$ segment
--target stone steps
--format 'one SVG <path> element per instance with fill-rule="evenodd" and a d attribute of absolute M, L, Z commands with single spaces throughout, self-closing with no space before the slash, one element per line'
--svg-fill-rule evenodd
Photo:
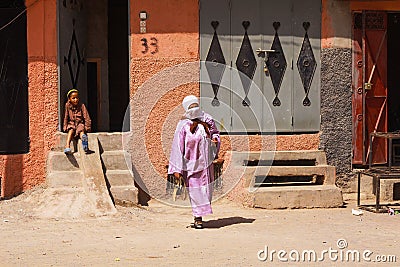
<path fill-rule="evenodd" d="M 134 186 L 134 180 L 132 175 L 129 170 L 107 170 L 106 172 L 106 176 L 110 184 L 111 184 L 114 186 Z"/>
<path fill-rule="evenodd" d="M 122 150 L 111 150 L 105 151 L 101 154 L 101 157 L 105 171 L 105 175 L 107 179 L 110 189 L 111 194 L 115 203 L 119 205 L 134 205 L 138 203 L 138 189 L 135 187 L 133 175 L 129 169 L 128 164 L 131 164 L 130 158 L 130 154 Z"/>
<path fill-rule="evenodd" d="M 53 215 L 55 217 L 84 216 L 84 214 L 92 216 L 102 216 L 112 214 L 116 212 L 107 185 L 100 156 L 100 150 L 98 134 L 89 134 L 89 148 L 92 152 L 87 154 L 83 151 L 81 141 L 79 140 L 75 141 L 72 155 L 65 155 L 63 152 L 67 135 L 63 133 L 59 133 L 56 138 L 58 141 L 57 145 L 49 152 L 47 162 L 47 171 L 46 182 L 48 187 L 43 195 L 43 200 L 38 208 L 42 215 L 46 217 Z M 109 143 L 106 147 L 112 147 Z"/>
<path fill-rule="evenodd" d="M 341 192 L 333 185 L 316 185 L 312 186 L 292 186 L 272 187 L 264 188 L 266 187 L 257 188 L 254 192 L 250 192 L 253 196 L 254 207 L 257 207 L 269 209 L 302 208 L 322 208 L 339 207 L 343 205 Z"/>
<path fill-rule="evenodd" d="M 48 172 L 59 171 L 75 171 L 80 170 L 81 160 L 80 154 L 76 152 L 70 155 L 66 156 L 63 152 L 59 151 L 51 151 L 48 156 L 47 163 L 47 168 Z"/>
<path fill-rule="evenodd" d="M 322 151 L 265 151 L 261 152 L 232 152 L 232 161 L 235 165 L 237 169 L 243 171 L 244 186 L 250 199 L 250 206 L 271 209 L 294 208 L 339 207 L 343 205 L 343 198 L 340 189 L 335 186 L 336 175 L 334 166 L 327 165 L 325 153 Z"/>
<path fill-rule="evenodd" d="M 104 151 L 101 155 L 102 161 L 107 171 L 110 170 L 129 170 L 128 168 L 127 161 L 129 161 L 129 157 L 130 157 L 129 153 L 126 152 L 122 150 L 112 150 L 110 151 Z"/>
<path fill-rule="evenodd" d="M 48 173 L 46 178 L 47 184 L 48 186 L 53 188 L 66 187 L 82 187 L 82 183 L 84 178 L 82 171 L 78 170 L 80 171 L 55 171 Z"/>
<path fill-rule="evenodd" d="M 105 184 L 102 188 L 108 188 L 107 192 L 116 204 L 138 204 L 138 191 L 134 184 L 134 178 L 127 164 L 131 164 L 130 158 L 130 154 L 124 151 L 123 138 L 125 133 L 89 133 L 89 149 L 95 152 L 87 155 L 81 152 L 82 149 L 80 140 L 74 143 L 73 154 L 67 157 L 63 152 L 67 136 L 65 133 L 59 133 L 56 138 L 58 140 L 57 144 L 50 153 L 48 159 L 48 168 L 47 183 L 51 188 L 73 187 L 84 188 L 87 194 L 96 199 L 90 189 L 91 185 L 86 182 L 92 183 L 99 177 L 103 179 Z M 84 172 L 85 162 L 88 170 Z M 100 194 L 105 194 L 104 189 L 102 189 Z M 98 172 L 101 167 L 101 174 Z M 96 183 L 103 183 L 101 180 Z M 98 170 L 93 173 L 92 170 Z"/>

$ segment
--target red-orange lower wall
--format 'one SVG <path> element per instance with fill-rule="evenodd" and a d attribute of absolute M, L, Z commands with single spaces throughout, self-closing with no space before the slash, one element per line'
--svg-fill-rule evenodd
<path fill-rule="evenodd" d="M 58 79 L 56 49 L 56 0 L 29 0 L 25 2 L 28 8 L 27 13 L 27 32 L 28 54 L 28 76 L 29 80 L 28 91 L 29 120 L 30 149 L 29 153 L 22 155 L 8 155 L 0 156 L 0 177 L 2 178 L 1 197 L 9 198 L 45 181 L 46 163 L 47 152 L 53 146 L 55 141 L 54 134 L 56 133 L 58 125 Z"/>

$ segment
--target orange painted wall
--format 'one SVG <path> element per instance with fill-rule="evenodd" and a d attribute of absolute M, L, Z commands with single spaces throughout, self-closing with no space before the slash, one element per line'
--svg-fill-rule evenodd
<path fill-rule="evenodd" d="M 0 157 L 0 174 L 3 178 L 1 196 L 6 198 L 11 197 L 40 183 L 45 182 L 45 163 L 48 150 L 54 145 L 55 140 L 54 135 L 57 130 L 58 120 L 58 109 L 57 105 L 58 93 L 58 88 L 56 30 L 56 0 L 26 0 L 27 12 L 27 32 L 28 54 L 28 75 L 29 79 L 28 92 L 29 118 L 30 152 L 23 155 L 6 155 Z"/>

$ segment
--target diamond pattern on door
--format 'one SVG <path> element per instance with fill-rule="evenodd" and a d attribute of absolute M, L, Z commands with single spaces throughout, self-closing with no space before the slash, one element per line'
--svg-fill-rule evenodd
<path fill-rule="evenodd" d="M 212 21 L 211 24 L 214 30 L 213 38 L 206 58 L 206 67 L 208 75 L 209 75 L 214 94 L 214 98 L 212 101 L 212 106 L 219 106 L 220 103 L 217 97 L 222 77 L 224 73 L 226 67 L 226 63 L 218 37 L 216 30 L 219 25 L 219 21 Z"/>
<path fill-rule="evenodd" d="M 206 82 L 200 84 L 200 94 L 203 98 L 201 105 L 221 122 L 219 126 L 222 131 L 240 134 L 245 133 L 261 133 L 318 132 L 320 128 L 320 82 L 321 0 L 282 0 L 271 5 L 270 1 L 256 0 L 243 1 L 239 0 L 200 0 L 200 58 L 205 61 L 205 67 L 200 67 L 200 78 Z M 376 21 L 380 20 L 377 16 Z"/>
<path fill-rule="evenodd" d="M 252 80 L 254 76 L 255 71 L 257 67 L 257 63 L 251 44 L 250 40 L 248 36 L 247 31 L 250 25 L 250 21 L 242 21 L 242 25 L 245 31 L 242 43 L 240 48 L 236 62 L 236 67 L 241 73 L 240 77 L 245 93 L 245 97 L 242 102 L 242 106 L 250 106 L 250 100 L 248 99 L 248 95 Z"/>
<path fill-rule="evenodd" d="M 267 70 L 268 68 L 268 73 L 271 79 L 275 93 L 275 97 L 273 101 L 273 106 L 280 106 L 281 102 L 278 97 L 281 85 L 287 66 L 287 64 L 282 46 L 278 34 L 278 30 L 280 26 L 280 22 L 274 22 L 273 25 L 275 32 L 274 40 L 271 46 L 271 50 L 275 52 L 270 52 L 266 62 Z"/>
<path fill-rule="evenodd" d="M 64 57 L 64 64 L 68 64 L 69 72 L 71 80 L 71 82 L 74 88 L 76 88 L 80 70 L 80 65 L 82 64 L 83 66 L 83 59 L 79 50 L 78 42 L 76 36 L 75 31 L 75 27 L 73 30 L 70 46 L 69 48 L 68 55 Z"/>
<path fill-rule="evenodd" d="M 303 106 L 310 106 L 311 102 L 308 96 L 311 85 L 313 78 L 317 65 L 312 49 L 310 41 L 308 35 L 308 30 L 310 26 L 310 22 L 303 22 L 303 27 L 305 31 L 305 34 L 300 52 L 297 63 L 297 67 L 300 74 L 301 79 L 305 93 L 305 97 L 303 101 Z"/>

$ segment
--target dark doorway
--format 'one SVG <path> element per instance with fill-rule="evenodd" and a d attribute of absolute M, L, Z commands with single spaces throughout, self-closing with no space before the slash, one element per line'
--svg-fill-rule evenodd
<path fill-rule="evenodd" d="M 22 12 L 25 8 L 24 1 L 20 0 L 16 1 L 4 1 L 0 2 L 0 26 L 5 25 L 18 16 L 19 16 L 14 22 L 3 28 L 0 32 L 0 154 L 14 154 L 27 153 L 29 150 L 29 132 L 28 91 L 28 82 L 27 75 L 28 71 L 27 56 L 27 22 L 26 13 Z"/>
<path fill-rule="evenodd" d="M 400 81 L 399 77 L 400 73 L 400 49 L 399 51 L 400 43 L 400 13 L 388 13 L 388 57 L 387 61 L 388 77 L 388 131 L 396 131 L 400 130 L 400 107 L 399 103 L 400 99 Z"/>
<path fill-rule="evenodd" d="M 108 0 L 108 42 L 109 86 L 109 109 L 110 131 L 122 131 L 124 118 L 129 102 L 129 38 L 129 29 L 128 25 L 129 21 L 128 16 L 129 12 L 128 7 L 128 0 Z"/>
<path fill-rule="evenodd" d="M 97 62 L 89 62 L 88 60 L 87 65 L 87 79 L 88 101 L 88 110 L 91 118 L 92 124 L 91 123 L 92 128 L 92 132 L 97 132 L 98 128 L 97 126 L 98 124 L 98 79 L 99 81 L 98 72 L 98 66 Z"/>

